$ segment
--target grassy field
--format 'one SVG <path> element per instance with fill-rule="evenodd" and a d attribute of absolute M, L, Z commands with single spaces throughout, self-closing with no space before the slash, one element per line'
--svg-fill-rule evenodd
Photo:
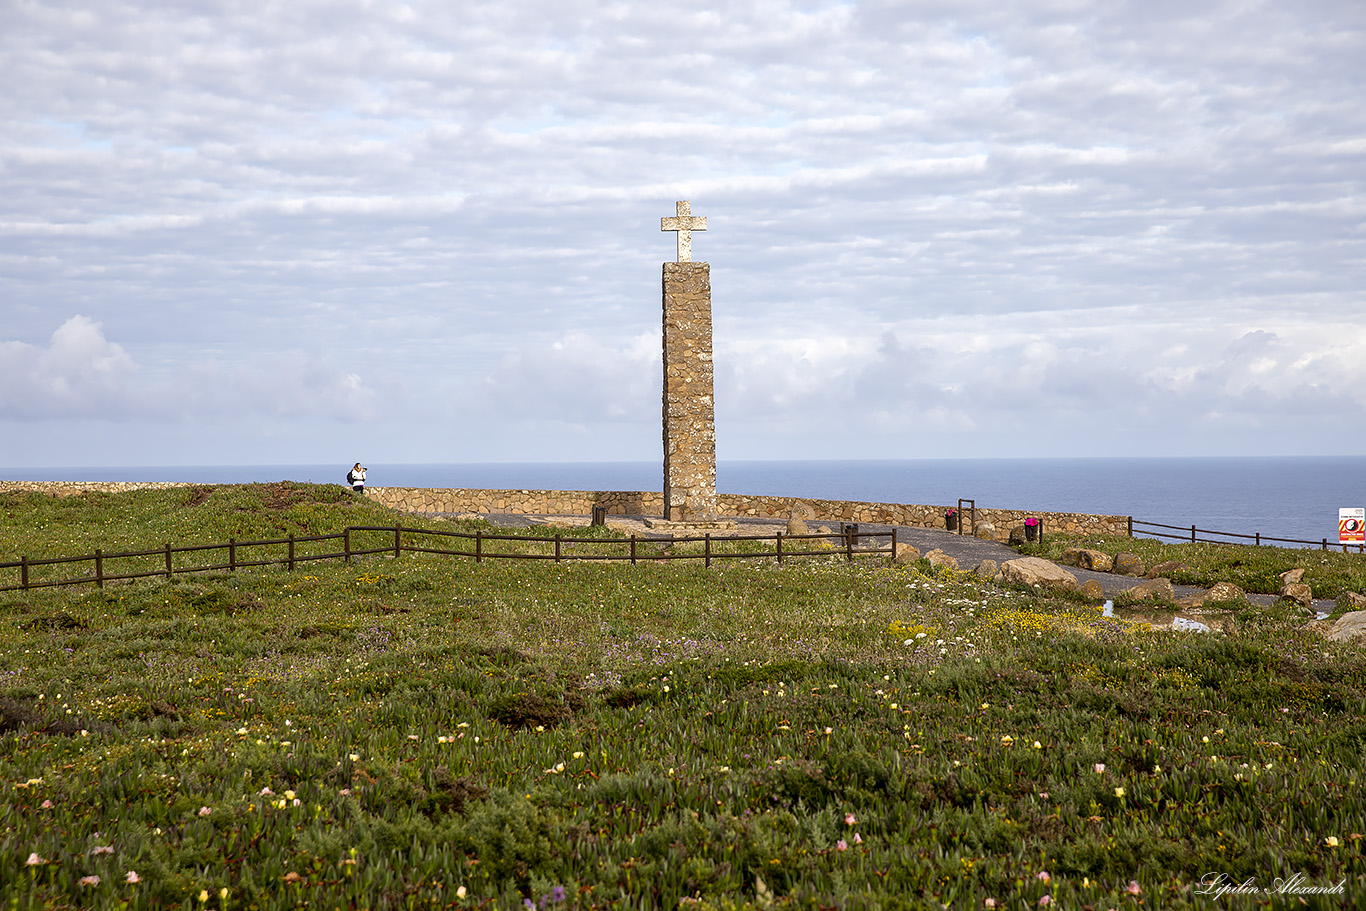
<path fill-rule="evenodd" d="M 1140 556 L 1149 567 L 1168 561 L 1179 561 L 1187 567 L 1167 575 L 1175 583 L 1209 587 L 1219 582 L 1230 582 L 1252 593 L 1277 594 L 1281 585 L 1279 574 L 1287 570 L 1299 568 L 1306 570 L 1302 581 L 1310 585 L 1315 598 L 1336 599 L 1346 590 L 1366 594 L 1366 558 L 1356 552 L 1344 553 L 1340 550 L 1300 549 L 1214 543 L 1167 543 L 1148 538 L 1048 535 L 1042 542 L 1025 546 L 1025 552 L 1056 560 L 1068 547 L 1088 547 L 1111 555 L 1127 551 Z"/>
<path fill-rule="evenodd" d="M 408 555 L 132 582 L 0 593 L 1 908 L 376 908 L 1073 908 L 1354 907 L 1366 900 L 1366 809 L 1360 756 L 1366 747 L 1366 661 L 1360 647 L 1325 642 L 1279 611 L 1247 616 L 1232 636 L 1158 632 L 1104 618 L 1095 609 L 946 572 L 870 559 L 625 565 L 467 560 Z M 69 498 L 0 496 L 0 559 L 329 530 L 395 518 L 335 487 L 259 486 Z M 1254 879 L 1255 895 L 1216 894 Z"/>

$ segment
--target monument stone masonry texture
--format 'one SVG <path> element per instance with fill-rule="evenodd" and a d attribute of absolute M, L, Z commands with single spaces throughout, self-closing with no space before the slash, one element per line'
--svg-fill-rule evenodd
<path fill-rule="evenodd" d="M 717 517 L 711 306 L 709 263 L 691 261 L 691 231 L 706 231 L 706 218 L 691 215 L 689 201 L 677 201 L 675 216 L 661 218 L 661 230 L 677 232 L 677 261 L 663 263 L 662 288 L 663 310 L 663 388 L 664 518 L 669 521 L 708 522 Z"/>

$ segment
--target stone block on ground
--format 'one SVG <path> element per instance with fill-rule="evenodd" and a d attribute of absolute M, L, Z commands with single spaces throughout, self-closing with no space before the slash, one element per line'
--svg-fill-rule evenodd
<path fill-rule="evenodd" d="M 1305 573 L 1305 569 L 1301 568 L 1295 568 L 1281 573 L 1279 577 L 1283 585 L 1300 583 Z"/>
<path fill-rule="evenodd" d="M 1060 562 L 1081 568 L 1101 572 L 1109 572 L 1113 566 L 1113 559 L 1108 555 L 1100 551 L 1084 548 L 1067 548 L 1060 557 Z"/>
<path fill-rule="evenodd" d="M 1077 577 L 1050 561 L 1035 557 L 1023 557 L 1006 561 L 1001 567 L 1001 577 L 1004 582 L 1029 586 L 1038 585 L 1042 587 L 1075 592 L 1079 587 Z"/>
<path fill-rule="evenodd" d="M 1017 525 L 1010 529 L 1007 543 L 1012 546 L 1018 546 L 1026 543 L 1024 525 Z"/>
<path fill-rule="evenodd" d="M 996 531 L 994 523 L 984 521 L 977 524 L 974 533 L 975 537 L 988 540 L 995 540 Z"/>
<path fill-rule="evenodd" d="M 1144 581 L 1122 592 L 1135 602 L 1160 602 L 1171 603 L 1175 601 L 1175 591 L 1169 579 L 1159 578 Z"/>
<path fill-rule="evenodd" d="M 980 578 L 989 581 L 993 580 L 999 573 L 999 566 L 995 560 L 987 559 L 980 562 L 973 570 L 974 574 Z"/>
<path fill-rule="evenodd" d="M 1117 574 L 1143 577 L 1147 571 L 1144 562 L 1138 555 L 1130 553 L 1120 553 L 1114 558 L 1112 571 Z"/>
<path fill-rule="evenodd" d="M 791 535 L 805 535 L 810 533 L 809 529 L 805 521 L 800 517 L 794 514 L 788 521 L 786 528 L 786 534 Z"/>
<path fill-rule="evenodd" d="M 897 543 L 894 562 L 898 564 L 906 564 L 913 563 L 921 558 L 921 554 L 920 550 L 911 544 L 901 543 Z"/>

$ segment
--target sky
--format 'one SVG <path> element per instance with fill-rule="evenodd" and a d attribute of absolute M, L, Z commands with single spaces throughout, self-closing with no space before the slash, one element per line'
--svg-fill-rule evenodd
<path fill-rule="evenodd" d="M 1361 454 L 1366 440 L 1366 3 L 969 0 L 691 3 L 495 2 L 0 1 L 0 475 L 4 467 L 657 460 L 661 450 L 661 264 L 675 257 L 674 236 L 658 226 L 686 198 L 709 229 L 693 235 L 693 258 L 711 263 L 718 459 Z"/>

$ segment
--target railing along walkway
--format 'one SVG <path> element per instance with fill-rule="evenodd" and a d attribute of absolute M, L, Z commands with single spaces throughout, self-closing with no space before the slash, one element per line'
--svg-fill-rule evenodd
<path fill-rule="evenodd" d="M 1316 546 L 1326 551 L 1332 546 L 1338 546 L 1337 541 L 1331 544 L 1326 537 L 1320 540 L 1309 540 L 1275 537 L 1258 533 L 1248 534 L 1202 529 L 1194 525 L 1188 527 L 1165 524 L 1129 518 L 1129 533 L 1132 538 L 1135 533 L 1152 537 L 1186 541 L 1190 543 L 1200 542 L 1230 544 L 1250 542 L 1256 547 L 1269 542 Z M 1170 529 L 1182 532 L 1177 534 L 1149 530 L 1151 528 Z M 1366 553 L 1366 545 L 1357 543 L 1358 553 Z M 1341 544 L 1344 553 L 1348 553 L 1353 545 Z M 1197 535 L 1218 535 L 1220 539 L 1206 537 L 1202 538 Z M 1242 539 L 1239 541 L 1220 540 L 1224 538 Z"/>
<path fill-rule="evenodd" d="M 825 556 L 841 552 L 847 557 L 884 551 L 860 546 L 860 540 L 888 538 L 895 553 L 896 531 L 858 531 L 856 526 L 847 526 L 837 533 L 796 535 L 784 534 L 713 537 L 710 533 L 691 537 L 568 538 L 420 529 L 397 526 L 350 526 L 339 533 L 260 540 L 178 546 L 168 543 L 158 549 L 111 552 L 96 548 L 91 555 L 29 559 L 0 563 L 0 571 L 18 571 L 18 584 L 0 585 L 0 592 L 93 583 L 101 588 L 107 582 L 245 568 L 280 564 L 292 571 L 301 563 L 335 559 L 350 560 L 366 555 L 416 553 L 472 558 L 476 563 L 488 559 L 564 560 L 622 562 L 701 560 L 709 568 L 713 560 L 775 558 L 780 563 L 792 557 Z M 71 565 L 92 564 L 84 575 L 62 578 L 34 578 L 37 568 Z M 677 544 L 702 542 L 702 552 L 641 553 L 641 545 Z M 493 549 L 487 545 L 506 541 L 553 546 L 547 553 L 524 553 Z M 732 552 L 716 549 L 722 541 L 747 544 L 773 540 L 773 549 Z M 177 564 L 177 555 L 220 553 L 216 561 L 198 565 Z M 300 552 L 301 545 L 341 541 L 341 551 Z M 810 540 L 842 541 L 840 549 L 811 549 Z M 471 542 L 461 549 L 433 546 L 443 540 Z M 583 553 L 584 544 L 610 548 L 608 553 Z M 384 546 L 372 546 L 375 535 L 385 536 Z M 426 547 L 416 543 L 425 539 L 437 538 Z M 110 563 L 118 561 L 122 571 L 112 571 Z"/>

